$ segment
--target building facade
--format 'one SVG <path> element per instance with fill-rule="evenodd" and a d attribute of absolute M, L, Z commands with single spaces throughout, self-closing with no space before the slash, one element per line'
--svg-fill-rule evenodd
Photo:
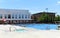
<path fill-rule="evenodd" d="M 10 9 L 0 9 L 0 23 L 11 23 L 9 24 L 16 23 L 28 23 L 32 20 L 31 17 L 31 13 L 30 15 L 29 10 L 22 10 Z"/>
<path fill-rule="evenodd" d="M 47 14 L 51 20 L 52 23 L 55 17 L 55 13 L 52 12 L 40 12 L 40 13 L 32 14 L 31 18 L 34 20 L 34 22 L 41 22 L 37 19 L 40 18 L 42 16 L 42 14 Z M 49 19 L 47 19 L 47 22 Z M 47 17 L 48 18 L 48 17 Z"/>

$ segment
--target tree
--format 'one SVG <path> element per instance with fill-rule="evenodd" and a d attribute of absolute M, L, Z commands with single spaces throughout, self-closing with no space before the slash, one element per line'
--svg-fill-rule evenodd
<path fill-rule="evenodd" d="M 51 21 L 51 19 L 48 14 L 44 13 L 37 19 L 42 22 L 46 22 Z"/>
<path fill-rule="evenodd" d="M 57 15 L 54 20 L 56 21 L 60 21 L 60 16 L 58 15 Z"/>

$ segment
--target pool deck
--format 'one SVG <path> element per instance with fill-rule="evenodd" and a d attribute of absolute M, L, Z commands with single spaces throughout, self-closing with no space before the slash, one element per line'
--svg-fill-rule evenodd
<path fill-rule="evenodd" d="M 60 38 L 60 30 L 33 30 L 35 31 L 31 31 L 21 32 L 0 32 L 0 38 Z"/>
<path fill-rule="evenodd" d="M 60 38 L 60 30 L 53 30 L 55 29 L 47 30 L 38 30 L 33 28 L 23 27 L 12 25 L 0 25 L 0 38 Z M 27 30 L 22 32 L 18 31 L 20 32 L 16 31 L 12 31 L 16 29 L 13 28 L 20 29 L 22 29 Z M 9 30 L 10 26 L 12 30 L 10 32 Z"/>

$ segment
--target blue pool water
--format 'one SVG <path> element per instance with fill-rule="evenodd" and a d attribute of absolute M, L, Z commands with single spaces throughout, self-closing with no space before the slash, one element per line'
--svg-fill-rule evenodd
<path fill-rule="evenodd" d="M 52 29 L 56 30 L 57 28 L 57 24 L 18 24 L 20 25 L 24 25 L 24 26 L 29 28 L 33 28 L 41 30 L 48 30 Z"/>

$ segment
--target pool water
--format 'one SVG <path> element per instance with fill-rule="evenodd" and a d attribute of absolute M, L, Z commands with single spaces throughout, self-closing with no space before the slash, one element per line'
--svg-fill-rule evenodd
<path fill-rule="evenodd" d="M 25 27 L 38 29 L 39 30 L 56 30 L 57 28 L 57 24 L 17 24 L 20 25 L 24 25 Z"/>

